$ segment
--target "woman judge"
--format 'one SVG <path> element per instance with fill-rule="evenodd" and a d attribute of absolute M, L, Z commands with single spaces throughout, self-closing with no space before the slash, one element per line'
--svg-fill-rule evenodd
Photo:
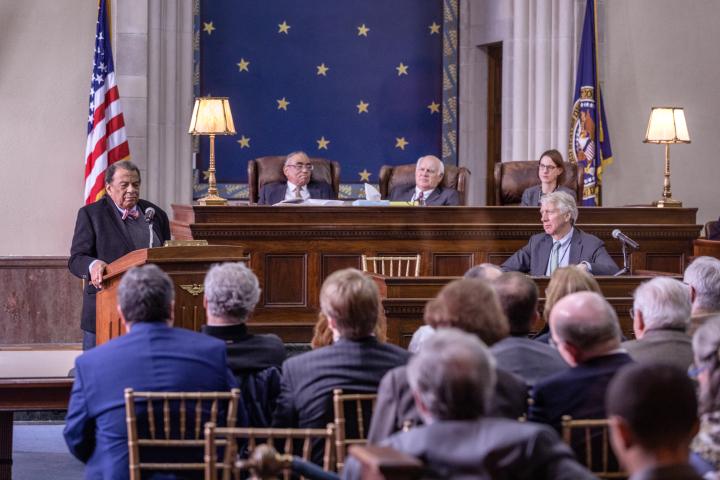
<path fill-rule="evenodd" d="M 544 152 L 540 157 L 538 174 L 541 184 L 526 189 L 523 193 L 521 203 L 522 206 L 539 206 L 541 196 L 556 191 L 556 190 L 565 192 L 575 197 L 575 192 L 568 188 L 562 185 L 565 170 L 562 156 L 559 151 L 553 149 Z"/>

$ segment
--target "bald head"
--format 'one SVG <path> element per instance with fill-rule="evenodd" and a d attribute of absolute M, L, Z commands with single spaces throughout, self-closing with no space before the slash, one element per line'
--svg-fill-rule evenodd
<path fill-rule="evenodd" d="M 604 355 L 620 347 L 620 331 L 617 316 L 614 310 L 604 297 L 594 292 L 578 292 L 566 296 L 556 303 L 550 315 L 550 328 L 553 339 L 559 347 L 564 358 L 572 364 L 576 364 L 594 357 Z M 566 358 L 566 354 L 572 356 L 572 361 Z"/>

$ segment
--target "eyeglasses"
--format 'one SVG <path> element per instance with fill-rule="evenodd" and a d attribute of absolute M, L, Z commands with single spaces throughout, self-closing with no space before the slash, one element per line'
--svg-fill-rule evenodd
<path fill-rule="evenodd" d="M 628 311 L 630 318 L 633 318 L 634 320 L 635 314 L 634 308 L 630 307 Z"/>
<path fill-rule="evenodd" d="M 559 167 L 553 165 L 549 165 L 539 164 L 539 170 L 540 170 L 552 171 Z"/>
<path fill-rule="evenodd" d="M 288 164 L 285 166 L 294 168 L 297 170 L 303 170 L 312 171 L 313 169 L 313 165 L 309 163 L 305 164 L 306 163 L 303 163 L 299 164 Z"/>

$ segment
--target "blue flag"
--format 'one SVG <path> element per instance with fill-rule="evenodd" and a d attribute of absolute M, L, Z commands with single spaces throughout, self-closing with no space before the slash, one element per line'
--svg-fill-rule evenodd
<path fill-rule="evenodd" d="M 587 0 L 577 72 L 569 142 L 569 161 L 575 162 L 584 173 L 583 206 L 600 206 L 600 187 L 604 168 L 612 162 L 612 153 L 598 77 L 596 21 L 596 0 Z"/>

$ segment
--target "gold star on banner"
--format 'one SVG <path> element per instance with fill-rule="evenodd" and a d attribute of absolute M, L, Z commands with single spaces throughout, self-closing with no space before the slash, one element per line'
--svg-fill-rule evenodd
<path fill-rule="evenodd" d="M 317 71 L 317 75 L 320 76 L 327 76 L 327 71 L 330 69 L 323 63 L 317 66 L 316 65 Z"/>
<path fill-rule="evenodd" d="M 358 114 L 363 113 L 368 113 L 368 111 L 369 103 L 367 103 L 362 100 L 360 100 L 360 103 L 356 105 L 356 106 L 358 110 Z"/>
<path fill-rule="evenodd" d="M 240 62 L 237 63 L 237 65 L 239 69 L 240 72 L 244 71 L 249 72 L 249 66 L 250 62 L 245 60 L 244 58 L 241 58 Z"/>
<path fill-rule="evenodd" d="M 236 142 L 240 145 L 241 149 L 244 148 L 250 148 L 250 138 L 243 135 L 242 134 L 241 138 Z"/>
<path fill-rule="evenodd" d="M 433 101 L 432 103 L 427 106 L 427 107 L 430 111 L 431 114 L 435 113 L 439 113 L 440 109 L 440 104 L 437 103 Z"/>
<path fill-rule="evenodd" d="M 211 33 L 212 35 L 213 30 L 217 29 L 213 26 L 213 22 L 203 22 L 203 31 L 207 32 L 209 36 Z"/>
<path fill-rule="evenodd" d="M 403 64 L 402 61 L 396 68 L 396 69 L 398 72 L 398 76 L 404 75 L 408 75 L 408 66 Z"/>
<path fill-rule="evenodd" d="M 370 178 L 369 177 L 373 174 L 365 169 L 363 171 L 359 172 L 358 172 L 361 181 L 366 181 L 366 182 L 370 180 Z"/>
<path fill-rule="evenodd" d="M 433 34 L 439 34 L 440 32 L 440 25 L 434 22 L 428 27 L 430 31 L 431 36 Z"/>
<path fill-rule="evenodd" d="M 289 26 L 285 20 L 280 24 L 278 24 L 278 29 L 279 27 L 278 33 L 290 34 L 289 33 L 289 29 L 291 28 L 290 24 Z"/>
<path fill-rule="evenodd" d="M 291 103 L 287 101 L 285 97 L 282 98 L 277 100 L 276 101 L 278 105 L 277 108 L 279 110 L 283 110 L 287 111 L 287 107 Z"/>
<path fill-rule="evenodd" d="M 323 149 L 328 150 L 328 145 L 330 142 L 328 139 L 327 141 L 323 135 L 320 139 L 316 140 L 316 141 L 318 144 L 318 150 Z"/>
<path fill-rule="evenodd" d="M 209 178 L 209 170 L 202 170 L 203 180 L 207 181 Z"/>
<path fill-rule="evenodd" d="M 370 29 L 364 24 L 361 24 L 363 25 L 357 27 L 358 31 L 358 36 L 363 36 L 367 37 Z"/>
<path fill-rule="evenodd" d="M 396 143 L 395 148 L 399 148 L 402 150 L 406 149 L 404 148 L 410 143 L 405 140 L 405 137 L 396 137 Z"/>

